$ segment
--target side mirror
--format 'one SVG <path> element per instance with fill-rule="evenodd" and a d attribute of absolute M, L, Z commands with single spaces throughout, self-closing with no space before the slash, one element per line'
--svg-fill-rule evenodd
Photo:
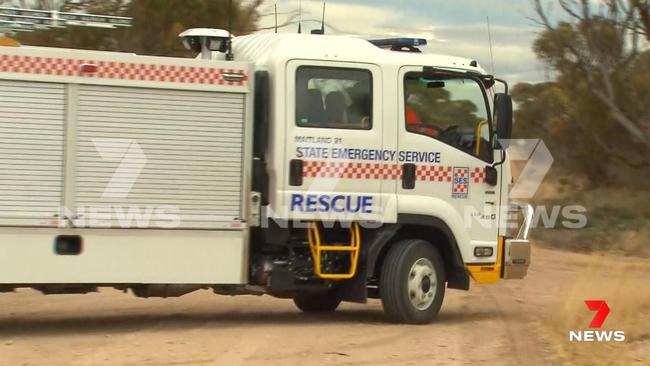
<path fill-rule="evenodd" d="M 432 67 L 428 66 L 424 66 L 422 72 L 422 77 L 426 80 L 434 80 L 436 77 L 437 76 L 436 69 Z"/>
<path fill-rule="evenodd" d="M 508 94 L 502 93 L 496 93 L 494 101 L 494 118 L 496 122 L 496 130 L 498 140 L 510 139 L 512 135 L 513 115 L 512 99 Z"/>

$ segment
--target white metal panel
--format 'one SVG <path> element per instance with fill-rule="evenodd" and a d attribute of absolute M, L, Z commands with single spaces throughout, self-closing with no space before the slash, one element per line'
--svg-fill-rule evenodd
<path fill-rule="evenodd" d="M 123 283 L 182 284 L 243 284 L 247 282 L 247 232 L 242 230 L 142 230 L 27 228 L 4 228 L 0 233 L 0 284 L 61 284 L 84 283 L 109 284 Z M 80 235 L 83 239 L 83 251 L 78 255 L 57 255 L 53 249 L 53 243 L 58 235 Z"/>
<path fill-rule="evenodd" d="M 77 123 L 76 133 L 77 139 L 75 169 L 75 203 L 78 211 L 90 215 L 94 207 L 108 215 L 111 227 L 161 227 L 160 224 L 180 228 L 229 228 L 237 225 L 242 218 L 242 203 L 245 95 L 240 93 L 210 92 L 80 85 L 76 109 Z M 118 213 L 138 213 L 152 216 L 139 223 L 134 220 L 116 221 Z M 176 215 L 181 220 L 174 225 L 173 220 L 156 217 L 156 209 L 163 209 L 169 214 Z M 107 223 L 93 223 L 81 217 L 77 224 L 83 226 L 107 226 Z"/>
<path fill-rule="evenodd" d="M 24 224 L 29 225 L 57 225 L 53 215 L 59 214 L 59 208 L 62 203 L 63 185 L 63 146 L 65 103 L 65 86 L 61 84 L 0 80 L 0 156 L 0 225 Z"/>

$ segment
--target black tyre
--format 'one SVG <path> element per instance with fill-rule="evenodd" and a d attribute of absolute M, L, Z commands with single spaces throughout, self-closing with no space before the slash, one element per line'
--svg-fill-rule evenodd
<path fill-rule="evenodd" d="M 397 242 L 390 248 L 384 260 L 382 265 L 379 289 L 384 311 L 389 320 L 396 323 L 425 324 L 434 320 L 440 309 L 444 298 L 445 286 L 445 274 L 444 263 L 438 251 L 431 243 L 417 239 L 410 239 Z"/>
<path fill-rule="evenodd" d="M 331 291 L 325 291 L 327 292 L 306 293 L 297 295 L 292 299 L 297 307 L 304 312 L 311 313 L 334 312 L 339 305 L 341 301 L 335 293 Z"/>

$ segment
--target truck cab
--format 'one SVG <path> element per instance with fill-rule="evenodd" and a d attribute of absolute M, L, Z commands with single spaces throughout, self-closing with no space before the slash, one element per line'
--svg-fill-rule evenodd
<path fill-rule="evenodd" d="M 497 134 L 497 117 L 503 119 L 501 129 L 511 123 L 512 106 L 506 93 L 495 93 L 495 79 L 486 73 L 475 60 L 421 53 L 417 46 L 426 44 L 426 40 L 403 38 L 370 41 L 351 37 L 292 34 L 262 34 L 238 37 L 233 40 L 233 52 L 237 59 L 253 62 L 268 78 L 269 116 L 254 123 L 268 124 L 268 136 L 259 140 L 259 160 L 264 162 L 262 177 L 267 175 L 265 224 L 271 232 L 290 232 L 318 227 L 320 234 L 344 237 L 351 224 L 358 222 L 361 227 L 360 264 L 353 278 L 346 269 L 338 276 L 331 274 L 319 277 L 340 278 L 344 282 L 365 281 L 379 288 L 369 293 L 380 297 L 383 266 L 388 259 L 428 245 L 436 250 L 444 266 L 444 273 L 438 273 L 437 280 L 451 288 L 468 289 L 470 276 L 478 283 L 491 283 L 514 275 L 511 267 L 526 267 L 529 262 L 528 246 L 507 233 L 502 221 L 509 212 L 508 190 L 512 181 L 507 153 L 497 139 L 510 137 Z M 434 289 L 421 290 L 422 282 L 434 283 L 433 260 L 427 260 L 426 269 L 418 270 L 408 298 L 417 304 L 413 296 L 433 296 Z M 519 257 L 511 259 L 513 242 Z M 393 318 L 403 321 L 409 316 L 393 314 Z M 269 240 L 275 246 L 280 235 Z M 401 275 L 387 272 L 388 277 Z"/>

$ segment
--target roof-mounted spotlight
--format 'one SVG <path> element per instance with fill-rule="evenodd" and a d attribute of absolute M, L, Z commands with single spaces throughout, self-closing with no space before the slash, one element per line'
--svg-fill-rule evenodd
<path fill-rule="evenodd" d="M 212 59 L 212 51 L 222 53 L 228 58 L 230 43 L 230 34 L 228 31 L 220 29 L 202 28 L 192 28 L 194 29 L 189 29 L 179 34 L 179 37 L 183 38 L 183 46 L 187 49 L 200 54 L 202 59 Z"/>

